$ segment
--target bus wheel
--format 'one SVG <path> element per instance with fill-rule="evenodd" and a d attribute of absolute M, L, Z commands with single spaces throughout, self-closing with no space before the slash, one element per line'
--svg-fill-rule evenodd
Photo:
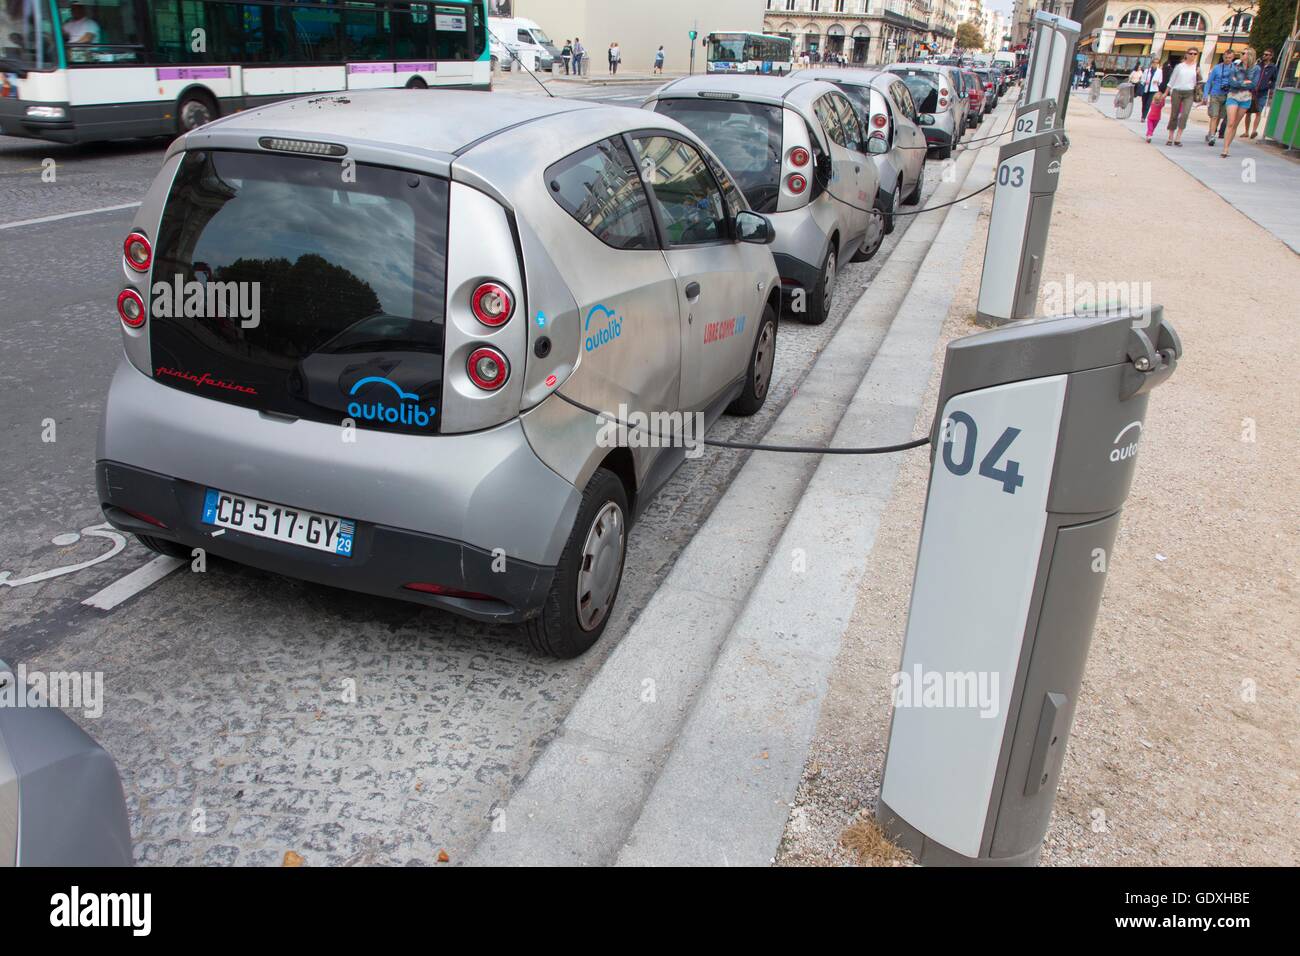
<path fill-rule="evenodd" d="M 427 89 L 428 87 L 426 82 L 422 77 L 416 76 L 407 81 L 406 89 Z"/>
<path fill-rule="evenodd" d="M 213 120 L 219 115 L 216 106 L 207 94 L 199 92 L 190 92 L 185 95 L 181 101 L 177 111 L 177 125 L 179 134 L 187 133 Z"/>

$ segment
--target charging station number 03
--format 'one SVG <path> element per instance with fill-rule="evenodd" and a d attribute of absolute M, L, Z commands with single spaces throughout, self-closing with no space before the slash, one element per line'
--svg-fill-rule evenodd
<path fill-rule="evenodd" d="M 967 476 L 975 465 L 979 438 L 978 426 L 971 415 L 963 411 L 954 411 L 942 424 L 942 458 L 945 466 L 954 476 Z M 1007 426 L 979 461 L 977 475 L 1000 483 L 1003 493 L 1014 494 L 1026 481 L 1020 471 L 1020 462 L 1008 458 L 1003 466 L 999 464 L 1021 432 L 1019 428 Z"/>

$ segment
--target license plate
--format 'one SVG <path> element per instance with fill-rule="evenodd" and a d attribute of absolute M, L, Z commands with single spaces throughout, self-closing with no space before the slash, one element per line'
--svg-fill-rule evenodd
<path fill-rule="evenodd" d="M 206 489 L 202 518 L 203 523 L 351 558 L 356 524 L 350 520 L 270 503 L 213 489 Z"/>

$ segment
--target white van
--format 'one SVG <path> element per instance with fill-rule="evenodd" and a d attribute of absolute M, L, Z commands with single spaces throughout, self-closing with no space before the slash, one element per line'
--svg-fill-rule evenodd
<path fill-rule="evenodd" d="M 541 27 L 533 21 L 523 18 L 502 18 L 488 17 L 489 49 L 493 69 L 513 69 L 516 57 L 523 61 L 524 65 L 537 71 L 550 72 L 554 63 L 560 59 L 560 51 Z"/>

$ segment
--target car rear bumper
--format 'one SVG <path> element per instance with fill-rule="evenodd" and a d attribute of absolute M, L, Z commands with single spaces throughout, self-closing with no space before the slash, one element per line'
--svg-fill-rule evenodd
<path fill-rule="evenodd" d="M 350 441 L 339 426 L 301 420 L 285 421 L 157 383 L 124 360 L 115 374 L 106 405 L 97 454 L 96 479 L 106 518 L 121 530 L 171 540 L 259 568 L 328 585 L 443 607 L 477 619 L 507 622 L 531 617 L 541 605 L 577 514 L 580 492 L 540 461 L 528 443 L 519 419 L 479 432 L 455 435 L 402 435 L 358 428 Z M 203 494 L 210 488 L 355 521 L 354 556 L 347 558 L 232 530 L 213 536 L 216 529 L 201 523 Z M 423 583 L 491 596 L 493 601 L 481 602 L 406 589 L 408 583 Z M 154 517 L 163 529 L 131 514 Z"/>
<path fill-rule="evenodd" d="M 214 528 L 200 521 L 207 484 L 186 481 L 111 461 L 96 462 L 96 483 L 104 516 L 117 530 L 173 541 L 242 564 L 318 584 L 443 608 L 473 619 L 498 623 L 517 623 L 535 615 L 544 602 L 555 568 L 536 565 L 456 541 L 365 521 L 357 521 L 351 558 L 227 529 L 214 536 Z M 431 584 L 457 591 L 488 596 L 490 600 L 413 590 L 405 586 L 412 583 Z M 164 528 L 142 519 L 139 514 L 147 514 Z"/>

